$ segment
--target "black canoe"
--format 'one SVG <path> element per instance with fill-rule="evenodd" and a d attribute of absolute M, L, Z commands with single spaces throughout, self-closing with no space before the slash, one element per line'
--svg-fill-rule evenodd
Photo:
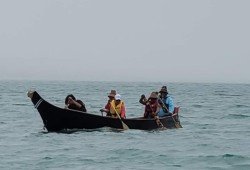
<path fill-rule="evenodd" d="M 41 97 L 36 91 L 28 91 L 28 95 L 31 99 L 31 100 L 35 107 L 39 112 L 44 124 L 45 128 L 49 131 L 60 131 L 66 129 L 93 129 L 105 127 L 109 127 L 114 128 L 121 129 L 123 128 L 122 123 L 120 119 L 93 114 L 83 112 L 74 110 L 61 108 L 53 105 L 48 102 Z M 157 124 L 155 119 L 146 119 L 142 117 L 137 118 L 127 118 L 122 120 L 128 127 L 130 129 L 151 130 L 159 128 Z M 178 114 L 172 116 L 168 116 L 160 118 L 162 125 L 166 128 L 177 128 L 181 127 L 178 116 Z"/>

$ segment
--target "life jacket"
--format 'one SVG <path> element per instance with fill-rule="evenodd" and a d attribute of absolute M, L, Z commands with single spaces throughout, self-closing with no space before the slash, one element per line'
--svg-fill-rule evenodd
<path fill-rule="evenodd" d="M 146 111 L 147 113 L 156 112 L 157 108 L 157 102 L 154 102 L 156 103 L 146 105 Z"/>
<path fill-rule="evenodd" d="M 117 106 L 115 103 L 115 100 L 113 100 L 110 104 L 110 112 L 112 117 L 117 117 L 116 111 L 121 117 L 121 112 L 123 103 L 121 100 L 120 102 Z"/>
<path fill-rule="evenodd" d="M 145 112 L 144 116 L 147 117 L 153 117 L 152 113 L 154 112 L 155 113 L 157 109 L 158 105 L 157 102 L 151 104 L 150 102 L 147 106 L 146 104 L 145 111 Z"/>

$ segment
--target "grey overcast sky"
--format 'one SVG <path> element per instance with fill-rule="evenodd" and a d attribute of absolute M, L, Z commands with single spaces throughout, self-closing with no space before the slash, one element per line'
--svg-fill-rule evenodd
<path fill-rule="evenodd" d="M 245 0 L 0 0 L 0 80 L 42 80 L 117 81 L 152 81 L 173 82 L 250 83 L 250 68 L 249 64 L 250 56 L 250 0 Z"/>

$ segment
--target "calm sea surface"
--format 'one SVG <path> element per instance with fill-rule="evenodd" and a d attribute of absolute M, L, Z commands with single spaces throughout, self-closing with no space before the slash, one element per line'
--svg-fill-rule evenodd
<path fill-rule="evenodd" d="M 181 129 L 146 131 L 136 130 L 118 131 L 108 128 L 56 133 L 49 133 L 43 129 L 42 119 L 26 94 L 29 89 L 35 89 L 46 100 L 55 105 L 63 107 L 66 94 L 72 93 L 79 99 L 84 101 L 89 112 L 100 115 L 99 109 L 103 107 L 107 100 L 107 95 L 111 89 L 115 89 L 121 94 L 127 108 L 127 117 L 141 116 L 143 112 L 143 106 L 138 103 L 141 94 L 149 95 L 151 91 L 158 91 L 163 84 L 159 83 L 109 82 L 75 82 L 53 81 L 0 81 L 0 103 L 1 107 L 0 114 L 0 170 L 11 169 L 28 170 L 59 169 L 89 170 L 106 169 L 127 170 L 132 169 L 149 170 L 153 169 L 162 170 L 168 169 L 175 170 L 250 170 L 250 85 L 244 84 L 208 84 L 174 83 L 167 84 L 169 92 L 173 98 L 176 105 L 180 105 L 180 118 L 183 128 Z"/>

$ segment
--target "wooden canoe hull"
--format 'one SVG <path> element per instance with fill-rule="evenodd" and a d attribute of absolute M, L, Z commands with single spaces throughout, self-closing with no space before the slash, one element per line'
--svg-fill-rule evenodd
<path fill-rule="evenodd" d="M 35 107 L 38 111 L 43 121 L 45 128 L 49 131 L 60 131 L 66 129 L 93 129 L 105 127 L 109 127 L 113 128 L 122 129 L 122 124 L 120 119 L 93 114 L 68 109 L 60 108 L 51 104 L 45 100 L 35 91 L 33 92 L 29 92 L 30 94 L 31 100 Z M 121 119 L 130 129 L 151 130 L 159 128 L 157 124 L 155 119 L 146 119 L 142 117 L 137 118 L 133 118 Z M 181 127 L 179 120 L 177 123 L 176 121 L 178 115 L 172 116 L 168 116 L 160 118 L 161 122 L 165 128 L 176 128 Z M 178 122 L 179 126 L 175 126 Z"/>

